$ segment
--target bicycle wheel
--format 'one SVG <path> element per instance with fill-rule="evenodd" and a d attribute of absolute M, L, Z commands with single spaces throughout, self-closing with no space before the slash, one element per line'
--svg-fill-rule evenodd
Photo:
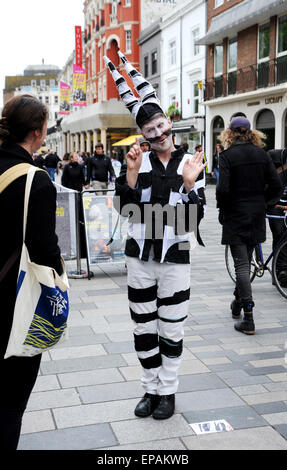
<path fill-rule="evenodd" d="M 285 255 L 286 257 L 287 249 L 287 240 L 284 240 L 276 249 L 273 257 L 272 268 L 272 275 L 277 289 L 283 297 L 287 299 L 287 276 L 285 277 L 280 276 L 280 257 Z M 282 272 L 282 267 L 281 269 L 281 274 Z"/>
<path fill-rule="evenodd" d="M 236 278 L 235 273 L 234 264 L 232 256 L 229 245 L 225 245 L 225 262 L 227 270 L 228 273 L 233 282 L 236 283 Z M 252 257 L 251 265 L 250 278 L 250 282 L 254 282 L 253 281 L 256 275 L 256 267 L 255 254 L 255 250 L 253 250 Z"/>

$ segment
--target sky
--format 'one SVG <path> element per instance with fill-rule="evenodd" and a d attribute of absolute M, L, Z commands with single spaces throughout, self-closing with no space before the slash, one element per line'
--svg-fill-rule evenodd
<path fill-rule="evenodd" d="M 62 68 L 75 47 L 74 25 L 84 26 L 84 17 L 83 10 L 84 0 L 1 0 L 0 43 L 0 109 L 3 105 L 3 91 L 6 75 L 12 75 L 23 74 L 25 68 L 29 65 L 41 64 L 43 58 L 45 64 L 51 64 Z"/>

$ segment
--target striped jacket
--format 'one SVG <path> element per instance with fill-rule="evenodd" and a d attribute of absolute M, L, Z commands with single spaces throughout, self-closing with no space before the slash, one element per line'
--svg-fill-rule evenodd
<path fill-rule="evenodd" d="M 190 154 L 186 154 L 183 149 L 179 148 L 173 152 L 166 169 L 153 150 L 143 153 L 142 163 L 139 172 L 136 187 L 132 188 L 126 183 L 126 165 L 122 170 L 121 174 L 116 180 L 114 203 L 116 209 L 122 216 L 129 216 L 129 227 L 125 250 L 126 256 L 137 257 L 144 261 L 148 260 L 152 247 L 155 261 L 162 262 L 182 263 L 186 264 L 190 262 L 189 252 L 192 232 L 194 232 L 199 243 L 204 246 L 198 231 L 198 226 L 203 214 L 204 193 L 205 181 L 205 172 L 199 176 L 194 189 L 189 194 L 185 192 L 182 175 L 183 166 L 187 158 L 192 158 Z"/>

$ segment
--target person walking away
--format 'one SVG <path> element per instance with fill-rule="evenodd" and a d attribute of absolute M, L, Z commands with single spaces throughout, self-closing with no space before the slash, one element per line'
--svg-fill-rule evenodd
<path fill-rule="evenodd" d="M 7 346 L 13 319 L 13 314 L 16 297 L 16 289 L 22 244 L 24 195 L 25 191 L 26 176 L 21 176 L 10 184 L 0 195 L 0 215 L 3 222 L 0 234 L 0 272 L 13 254 L 19 253 L 16 260 L 0 284 L 1 306 L 0 353 L 0 372 L 1 378 L 0 401 L 0 449 L 5 450 L 16 450 L 18 443 L 21 429 L 22 417 L 38 374 L 41 358 L 41 354 L 33 357 L 11 357 L 4 360 L 4 356 Z M 48 119 L 48 112 L 45 106 L 35 97 L 26 94 L 14 97 L 5 104 L 0 121 L 0 175 L 13 166 L 23 163 L 27 163 L 33 165 L 32 154 L 40 148 L 45 138 Z M 55 232 L 56 215 L 56 190 L 46 172 L 38 171 L 34 176 L 29 203 L 26 236 L 26 243 L 31 261 L 42 265 L 53 267 L 61 276 L 62 272 L 61 259 L 57 236 Z"/>
<path fill-rule="evenodd" d="M 216 147 L 216 149 L 213 155 L 212 170 L 211 175 L 216 177 L 216 182 L 218 182 L 219 172 L 218 167 L 219 169 L 219 158 L 220 154 L 224 149 L 224 148 L 221 144 L 217 144 Z"/>
<path fill-rule="evenodd" d="M 287 148 L 281 149 L 274 149 L 267 152 L 271 157 L 282 184 L 282 191 L 280 199 L 277 201 L 276 205 L 287 206 Z M 272 233 L 272 243 L 273 249 L 276 247 L 286 229 L 284 218 L 275 218 L 284 216 L 285 214 L 284 210 L 280 208 L 276 208 L 274 205 L 267 208 L 267 214 L 276 217 L 268 219 L 270 229 Z M 277 277 L 282 287 L 287 287 L 287 254 L 286 249 L 283 249 L 278 258 L 278 268 Z"/>
<path fill-rule="evenodd" d="M 129 219 L 131 224 L 125 247 L 130 314 L 135 325 L 134 334 L 135 349 L 142 367 L 142 385 L 146 393 L 135 408 L 135 416 L 144 417 L 152 415 L 154 419 L 166 419 L 172 416 L 175 409 L 175 394 L 178 388 L 178 373 L 183 347 L 184 326 L 188 315 L 190 291 L 190 256 L 189 249 L 190 231 L 189 224 L 200 220 L 203 212 L 202 204 L 196 192 L 196 185 L 202 185 L 205 165 L 202 161 L 204 156 L 200 153 L 193 157 L 185 154 L 183 148 L 175 149 L 172 138 L 172 123 L 162 109 L 153 88 L 129 62 L 120 51 L 118 53 L 137 90 L 140 94 L 142 102 L 135 97 L 125 81 L 108 58 L 104 58 L 118 87 L 119 93 L 138 125 L 144 138 L 150 142 L 152 151 L 143 153 L 137 140 L 126 156 L 127 171 L 122 170 L 120 177 L 116 179 L 115 208 L 122 215 L 129 215 L 131 210 L 136 216 Z M 166 214 L 148 216 L 146 212 L 160 206 L 163 211 L 168 205 L 173 220 Z M 180 221 L 181 228 L 175 226 L 175 220 Z M 198 240 L 202 243 L 198 233 Z"/>
<path fill-rule="evenodd" d="M 264 135 L 256 130 L 251 130 L 250 122 L 244 117 L 236 117 L 231 120 L 229 127 L 218 137 L 225 149 L 220 155 L 219 164 L 219 181 L 216 188 L 217 207 L 219 208 L 219 220 L 222 225 L 222 244 L 229 245 L 234 262 L 236 277 L 236 287 L 234 293 L 235 299 L 231 302 L 232 318 L 239 319 L 243 308 L 244 315 L 243 320 L 235 323 L 234 327 L 237 331 L 251 335 L 255 332 L 253 313 L 254 302 L 252 292 L 250 278 L 250 267 L 252 252 L 257 243 L 263 243 L 266 239 L 266 224 L 265 220 L 266 208 L 266 203 L 272 204 L 277 202 L 281 194 L 281 183 L 273 163 L 270 157 L 263 148 Z"/>
<path fill-rule="evenodd" d="M 60 158 L 50 150 L 49 151 L 47 155 L 46 155 L 44 164 L 47 171 L 50 177 L 51 181 L 55 181 L 55 172 L 57 168 L 58 163 L 60 160 Z"/>
<path fill-rule="evenodd" d="M 39 168 L 44 169 L 44 160 L 41 154 L 37 153 L 33 153 L 35 154 L 32 156 L 34 163 L 34 165 L 38 167 Z"/>
<path fill-rule="evenodd" d="M 95 147 L 95 151 L 94 155 L 90 158 L 88 168 L 88 179 L 93 189 L 100 190 L 97 194 L 106 194 L 108 188 L 109 176 L 110 175 L 115 179 L 115 173 L 110 158 L 104 154 L 104 148 L 102 143 L 98 143 Z"/>

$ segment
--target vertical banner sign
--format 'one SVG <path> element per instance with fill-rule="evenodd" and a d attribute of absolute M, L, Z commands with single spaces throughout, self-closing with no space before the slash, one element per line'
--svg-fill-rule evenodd
<path fill-rule="evenodd" d="M 67 84 L 62 81 L 60 81 L 60 109 L 59 114 L 64 115 L 69 115 L 70 113 L 70 109 L 71 91 L 71 87 Z"/>
<path fill-rule="evenodd" d="M 73 63 L 73 105 L 76 106 L 86 106 L 86 71 L 77 65 Z"/>
<path fill-rule="evenodd" d="M 79 65 L 77 66 L 82 67 L 82 35 L 81 26 L 75 26 L 75 57 L 76 65 Z"/>

